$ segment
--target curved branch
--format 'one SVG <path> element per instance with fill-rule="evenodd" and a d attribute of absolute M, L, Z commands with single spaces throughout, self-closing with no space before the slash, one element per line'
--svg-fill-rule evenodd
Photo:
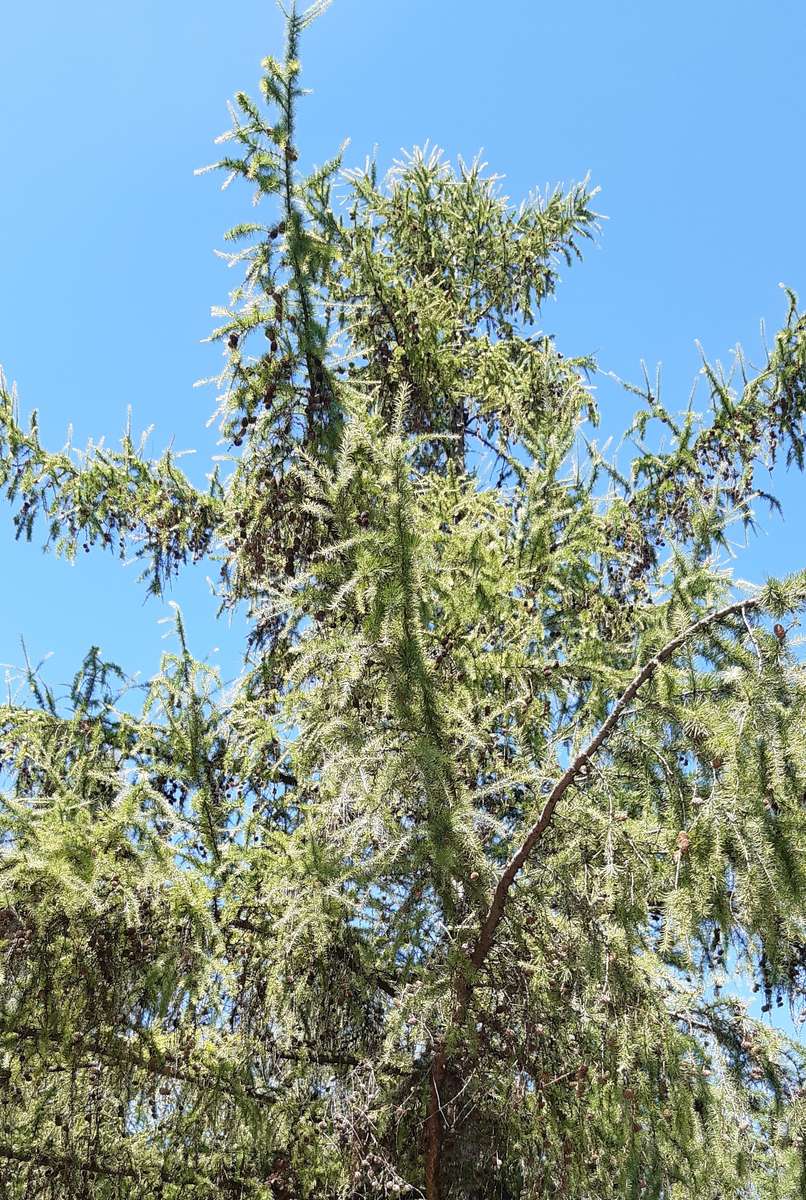
<path fill-rule="evenodd" d="M 760 599 L 750 599 L 731 604 L 695 622 L 669 642 L 641 668 L 618 699 L 597 733 L 573 761 L 551 791 L 538 819 L 528 832 L 521 845 L 511 859 L 498 882 L 489 910 L 482 924 L 475 947 L 469 960 L 476 971 L 481 967 L 488 956 L 510 892 L 516 877 L 549 826 L 559 802 L 580 773 L 585 769 L 591 759 L 613 734 L 623 714 L 644 684 L 652 678 L 660 666 L 670 659 L 674 652 L 703 630 L 731 616 L 760 606 Z"/>

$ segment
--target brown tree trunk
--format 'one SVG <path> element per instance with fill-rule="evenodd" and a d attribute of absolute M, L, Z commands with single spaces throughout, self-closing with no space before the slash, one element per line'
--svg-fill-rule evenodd
<path fill-rule="evenodd" d="M 426 1143 L 425 1158 L 425 1184 L 427 1200 L 441 1200 L 441 1158 L 443 1134 L 443 1121 L 440 1091 L 446 1075 L 447 1063 L 444 1042 L 437 1047 L 432 1063 L 429 1076 L 429 1091 L 427 1115 L 425 1130 Z"/>

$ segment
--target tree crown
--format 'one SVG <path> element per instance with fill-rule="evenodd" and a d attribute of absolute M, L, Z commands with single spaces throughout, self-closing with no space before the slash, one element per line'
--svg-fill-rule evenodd
<path fill-rule="evenodd" d="M 264 59 L 260 103 L 238 92 L 218 169 L 250 186 L 258 211 L 226 234 L 241 281 L 217 315 L 219 424 L 232 464 L 198 491 L 169 454 L 152 462 L 128 432 L 119 451 L 48 452 L 5 383 L 0 394 L 0 479 L 22 537 L 44 524 L 48 544 L 69 556 L 94 546 L 137 556 L 149 591 L 160 593 L 185 564 L 215 557 L 221 610 L 245 603 L 251 620 L 242 679 L 229 691 L 191 652 L 182 625 L 140 712 L 132 712 L 122 671 L 91 649 L 64 702 L 29 668 L 30 702 L 0 712 L 2 895 L 0 1160 L 16 1164 L 3 1195 L 409 1197 L 789 1196 L 805 1189 L 801 1050 L 753 1018 L 724 977 L 746 969 L 766 1000 L 801 1008 L 804 979 L 806 681 L 789 633 L 806 598 L 806 572 L 741 591 L 725 565 L 730 526 L 753 526 L 761 473 L 780 458 L 802 469 L 806 410 L 806 321 L 794 300 L 760 372 L 738 357 L 731 378 L 705 362 L 706 412 L 671 413 L 647 380 L 625 439 L 630 463 L 619 468 L 592 442 L 594 361 L 563 354 L 542 327 L 542 305 L 598 226 L 588 183 L 533 196 L 515 208 L 480 161 L 451 165 L 436 151 L 413 151 L 381 179 L 374 164 L 345 172 L 340 156 L 306 174 L 298 166 L 299 38 L 322 4 L 288 14 L 285 57 Z"/>

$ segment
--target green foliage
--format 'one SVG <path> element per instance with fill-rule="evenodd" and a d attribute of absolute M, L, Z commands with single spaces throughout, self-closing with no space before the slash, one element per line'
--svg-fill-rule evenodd
<path fill-rule="evenodd" d="M 12 502 L 19 502 L 14 518 L 17 536 L 31 539 L 37 517 L 47 526 L 47 545 L 73 560 L 80 548 L 87 552 L 96 543 L 117 551 L 123 560 L 129 547 L 145 563 L 144 576 L 152 593 L 160 593 L 168 579 L 184 564 L 199 561 L 209 549 L 220 518 L 222 492 L 214 473 L 208 494 L 199 493 L 189 482 L 169 451 L 156 463 L 144 459 L 144 440 L 137 447 L 127 429 L 120 452 L 92 445 L 81 455 L 69 444 L 56 455 L 41 446 L 35 413 L 27 430 L 19 423 L 15 396 L 0 374 L 0 487 Z"/>
<path fill-rule="evenodd" d="M 780 1198 L 806 1195 L 806 1067 L 800 1047 L 752 1016 L 735 983 L 744 977 L 771 1006 L 806 1012 L 806 679 L 793 632 L 806 599 L 806 572 L 742 591 L 724 566 L 731 524 L 753 526 L 759 471 L 780 459 L 802 468 L 806 410 L 806 321 L 794 299 L 761 372 L 753 375 L 739 353 L 730 378 L 705 362 L 706 413 L 673 414 L 645 380 L 621 468 L 594 445 L 593 360 L 563 355 L 540 326 L 542 305 L 598 226 L 587 183 L 511 205 L 481 162 L 449 166 L 437 151 L 414 151 L 381 180 L 374 165 L 344 173 L 340 157 L 303 175 L 296 143 L 300 34 L 327 4 L 288 14 L 286 56 L 264 60 L 260 103 L 238 93 L 220 167 L 272 213 L 228 232 L 241 277 L 212 336 L 224 345 L 218 409 L 232 469 L 201 494 L 170 455 L 149 462 L 127 432 L 120 451 L 47 452 L 4 384 L 0 401 L 0 479 L 22 536 L 43 520 L 47 544 L 68 555 L 104 543 L 141 559 L 148 588 L 159 593 L 185 563 L 216 557 L 222 610 L 245 604 L 251 625 L 241 680 L 229 690 L 191 653 L 181 624 L 139 711 L 122 670 L 91 649 L 63 701 L 26 662 L 23 699 L 0 709 L 0 1197 L 370 1200 L 387 1195 L 449 1200 Z"/>

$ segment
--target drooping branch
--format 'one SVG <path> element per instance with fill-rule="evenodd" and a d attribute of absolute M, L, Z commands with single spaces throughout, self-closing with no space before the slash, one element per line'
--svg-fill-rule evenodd
<path fill-rule="evenodd" d="M 28 1166 L 60 1171 L 71 1170 L 78 1170 L 92 1176 L 113 1179 L 137 1179 L 143 1174 L 141 1170 L 129 1165 L 106 1164 L 95 1161 L 84 1161 L 75 1156 L 58 1154 L 38 1149 L 25 1149 L 8 1144 L 0 1143 L 0 1159 Z M 165 1181 L 165 1176 L 159 1171 L 159 1178 Z"/>
<path fill-rule="evenodd" d="M 142 1071 L 153 1077 L 191 1083 L 196 1089 L 218 1092 L 238 1101 L 245 1097 L 256 1104 L 271 1105 L 276 1102 L 276 1094 L 254 1087 L 239 1079 L 228 1080 L 216 1078 L 211 1072 L 198 1069 L 184 1069 L 169 1061 L 168 1055 L 143 1054 L 131 1046 L 126 1038 L 121 1037 L 115 1038 L 113 1045 L 105 1046 L 93 1040 L 76 1037 L 71 1048 L 75 1054 L 85 1051 L 115 1066 L 123 1066 Z M 12 1034 L 20 1042 L 32 1041 L 39 1044 L 48 1032 L 27 1026 L 17 1027 L 9 1024 L 2 1032 Z M 49 1070 L 54 1071 L 58 1069 L 51 1061 Z M 53 1037 L 52 1044 L 56 1048 L 60 1043 Z M 278 1052 L 277 1057 L 292 1057 Z M 73 1070 L 74 1061 L 68 1069 Z"/>
<path fill-rule="evenodd" d="M 96 1179 L 124 1180 L 142 1182 L 152 1179 L 157 1185 L 172 1184 L 176 1186 L 206 1184 L 212 1193 L 217 1192 L 223 1183 L 228 1182 L 242 1186 L 255 1181 L 246 1179 L 240 1174 L 228 1174 L 215 1180 L 208 1178 L 195 1166 L 179 1167 L 172 1170 L 164 1166 L 147 1163 L 137 1164 L 133 1162 L 117 1164 L 102 1161 L 91 1156 L 85 1158 L 78 1155 L 58 1153 L 52 1150 L 19 1147 L 0 1141 L 0 1161 L 15 1162 L 23 1166 L 46 1169 L 52 1173 L 77 1172 Z"/>
<path fill-rule="evenodd" d="M 150 593 L 161 594 L 168 581 L 187 563 L 200 561 L 211 549 L 222 519 L 223 493 L 215 475 L 207 492 L 197 490 L 168 451 L 158 461 L 145 458 L 145 438 L 137 445 L 127 429 L 118 451 L 93 443 L 80 454 L 69 444 L 57 454 L 43 448 L 35 415 L 27 429 L 19 423 L 15 396 L 0 371 L 0 488 L 18 508 L 14 519 L 17 537 L 31 538 L 37 517 L 47 528 L 47 543 L 71 558 L 95 544 L 124 553 L 131 552 L 143 563 Z"/>

